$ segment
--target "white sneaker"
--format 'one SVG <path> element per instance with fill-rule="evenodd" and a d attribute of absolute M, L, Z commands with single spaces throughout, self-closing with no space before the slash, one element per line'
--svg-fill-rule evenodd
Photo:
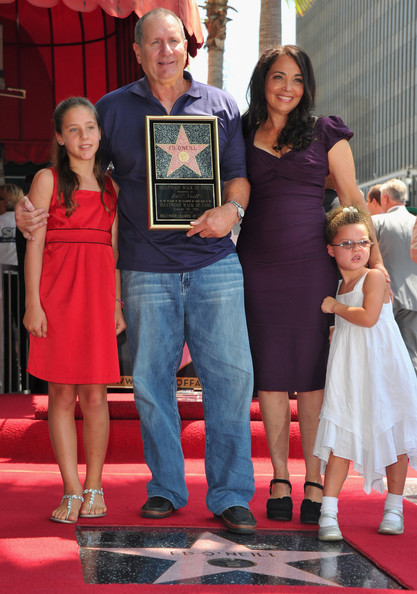
<path fill-rule="evenodd" d="M 338 524 L 337 519 L 337 515 L 333 513 L 328 512 L 328 513 L 321 514 L 319 522 L 318 539 L 321 541 L 337 541 L 344 540 Z M 320 526 L 320 521 L 322 520 L 326 518 L 332 519 L 336 523 L 329 526 Z"/>
<path fill-rule="evenodd" d="M 377 531 L 382 534 L 397 535 L 403 534 L 404 530 L 404 522 L 403 513 L 396 509 L 388 509 L 384 511 L 382 521 Z M 385 518 L 388 513 L 398 516 L 394 519 L 390 518 L 390 519 Z"/>

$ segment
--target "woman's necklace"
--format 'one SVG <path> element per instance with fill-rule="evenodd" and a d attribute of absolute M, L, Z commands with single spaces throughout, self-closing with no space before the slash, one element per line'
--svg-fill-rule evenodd
<path fill-rule="evenodd" d="M 285 154 L 291 150 L 291 148 L 287 146 L 283 146 L 281 149 L 276 143 L 272 148 L 277 155 L 278 157 L 282 157 Z"/>
<path fill-rule="evenodd" d="M 279 148 L 278 144 L 278 140 L 282 131 L 284 127 L 285 126 L 281 126 L 281 127 L 274 131 L 274 144 L 272 145 L 272 149 L 276 152 L 278 156 L 282 156 L 282 155 L 285 151 L 284 152 L 282 148 Z"/>
<path fill-rule="evenodd" d="M 274 155 L 275 155 L 279 158 L 288 151 L 284 147 L 280 149 L 278 146 L 278 139 L 284 127 L 275 128 L 271 125 L 267 126 L 265 122 L 264 124 L 259 127 L 256 136 L 256 146 L 260 147 Z"/>

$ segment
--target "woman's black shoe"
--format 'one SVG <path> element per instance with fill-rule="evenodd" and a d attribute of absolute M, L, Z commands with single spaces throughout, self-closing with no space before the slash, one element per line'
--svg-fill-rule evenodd
<path fill-rule="evenodd" d="M 305 498 L 302 502 L 300 512 L 300 519 L 301 523 L 308 524 L 318 524 L 320 516 L 321 510 L 321 503 L 310 500 Z M 317 488 L 323 490 L 323 486 L 318 483 L 306 481 L 304 485 L 304 491 L 306 486 L 312 486 Z"/>
<path fill-rule="evenodd" d="M 292 518 L 293 503 L 290 496 L 286 496 L 281 498 L 269 498 L 267 502 L 267 515 L 268 519 L 274 520 L 285 521 L 290 521 Z M 288 480 L 282 479 L 272 479 L 270 482 L 270 494 L 272 494 L 272 488 L 274 484 L 278 483 L 282 483 L 287 484 L 290 488 L 290 494 L 292 490 L 291 484 Z"/>

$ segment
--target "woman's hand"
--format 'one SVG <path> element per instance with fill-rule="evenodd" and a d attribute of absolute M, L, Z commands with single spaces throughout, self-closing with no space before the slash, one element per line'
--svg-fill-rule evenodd
<path fill-rule="evenodd" d="M 392 303 L 394 299 L 394 295 L 391 286 L 391 281 L 390 276 L 387 270 L 381 262 L 377 262 L 373 267 L 373 268 L 378 269 L 384 274 L 387 285 L 387 287 L 389 294 L 390 300 Z"/>

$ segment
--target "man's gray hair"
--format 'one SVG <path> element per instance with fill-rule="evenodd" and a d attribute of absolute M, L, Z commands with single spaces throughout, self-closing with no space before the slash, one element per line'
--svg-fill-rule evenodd
<path fill-rule="evenodd" d="M 163 8 L 156 8 L 144 14 L 137 22 L 135 26 L 134 33 L 134 38 L 136 43 L 140 46 L 142 45 L 143 37 L 143 26 L 144 22 L 148 17 L 153 16 L 170 16 L 174 18 L 177 22 L 179 26 L 181 36 L 183 41 L 186 41 L 186 37 L 185 33 L 184 26 L 180 18 L 173 12 L 167 9 Z"/>
<path fill-rule="evenodd" d="M 381 185 L 380 190 L 381 196 L 386 193 L 390 198 L 393 201 L 405 204 L 407 200 L 408 190 L 407 186 L 404 182 L 399 179 L 394 178 L 387 181 Z"/>

